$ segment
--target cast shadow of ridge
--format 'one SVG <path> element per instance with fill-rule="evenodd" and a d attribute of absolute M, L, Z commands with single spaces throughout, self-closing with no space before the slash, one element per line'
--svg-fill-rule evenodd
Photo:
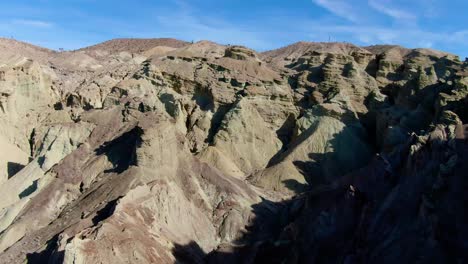
<path fill-rule="evenodd" d="M 318 187 L 281 202 L 275 202 L 264 199 L 259 203 L 252 206 L 252 212 L 255 217 L 253 221 L 239 239 L 229 244 L 221 244 L 213 252 L 204 252 L 194 240 L 186 245 L 175 245 L 173 253 L 176 258 L 176 263 L 207 263 L 211 264 L 258 263 L 294 263 L 341 263 L 336 258 L 343 255 L 348 251 L 353 251 L 360 243 L 355 237 L 354 230 L 360 230 L 362 225 L 360 217 L 368 204 L 367 196 L 359 192 L 350 190 L 349 186 L 362 175 L 383 174 L 381 163 L 380 159 L 375 159 L 371 166 L 358 170 L 355 174 L 346 175 L 332 184 Z M 334 223 L 330 218 L 332 214 L 338 222 Z M 310 252 L 311 258 L 308 253 L 307 245 L 311 245 Z M 320 251 L 320 258 L 316 257 Z"/>
<path fill-rule="evenodd" d="M 326 139 L 320 136 L 323 132 L 325 123 L 314 123 L 293 140 L 282 150 L 273 157 L 268 163 L 267 167 L 273 167 L 283 162 L 292 162 L 300 174 L 302 174 L 308 185 L 312 187 L 323 184 L 328 184 L 337 178 L 350 172 L 366 165 L 372 157 L 375 150 L 373 145 L 374 143 L 370 134 L 360 122 L 356 120 L 344 126 L 341 131 L 338 131 L 330 135 L 325 135 Z M 303 160 L 291 157 L 296 157 L 298 152 L 308 149 L 314 149 L 307 145 L 316 140 L 326 140 L 326 142 L 316 142 L 318 149 L 307 154 L 307 159 Z M 288 180 L 284 182 L 286 187 L 298 193 L 308 190 L 303 185 L 293 180 Z M 313 136 L 318 133 L 318 137 Z M 320 147 L 321 143 L 324 146 Z"/>
<path fill-rule="evenodd" d="M 106 142 L 101 146 L 94 151 L 98 155 L 106 155 L 108 159 L 113 165 L 113 169 L 107 170 L 104 172 L 109 173 L 115 172 L 116 173 L 121 173 L 128 169 L 131 165 L 136 165 L 136 151 L 141 145 L 141 135 L 143 134 L 143 130 L 138 127 L 134 127 L 134 128 L 109 142 Z"/>
<path fill-rule="evenodd" d="M 333 263 L 344 263 L 342 257 L 354 254 L 361 246 L 361 232 L 365 233 L 367 217 L 366 212 L 371 200 L 366 192 L 387 193 L 395 183 L 395 179 L 388 177 L 385 164 L 386 160 L 374 156 L 367 165 L 342 175 L 332 180 L 309 181 L 310 186 L 304 186 L 294 180 L 287 180 L 283 182 L 286 186 L 297 193 L 293 198 L 284 201 L 275 202 L 264 199 L 259 203 L 252 206 L 253 221 L 246 227 L 246 231 L 236 240 L 229 244 L 222 244 L 211 252 L 204 252 L 195 240 L 186 245 L 176 245 L 173 251 L 177 263 L 279 263 Z M 322 158 L 310 153 L 311 164 L 303 163 L 295 164 L 302 173 L 309 176 L 311 172 L 316 172 L 317 162 L 322 162 L 328 158 L 329 153 L 324 153 Z M 340 133 L 329 144 L 340 144 Z M 400 164 L 398 154 L 392 164 Z M 307 190 L 299 194 L 296 190 Z"/>
<path fill-rule="evenodd" d="M 13 162 L 7 162 L 7 171 L 8 179 L 10 179 L 12 177 L 21 170 L 25 167 L 25 165 Z"/>
<path fill-rule="evenodd" d="M 291 199 L 279 202 L 275 202 L 264 199 L 259 203 L 252 206 L 252 212 L 254 219 L 239 238 L 228 245 L 222 244 L 212 252 L 205 252 L 194 240 L 186 245 L 175 245 L 173 252 L 177 263 L 282 263 L 286 260 L 297 259 L 296 252 L 290 249 L 294 246 L 295 229 L 289 226 L 299 218 L 309 199 L 314 199 L 312 203 L 317 204 L 317 209 L 312 209 L 314 217 L 320 213 L 320 208 L 331 206 L 331 202 L 341 198 L 349 193 L 344 184 L 339 184 L 338 189 L 329 186 L 342 175 L 365 165 L 371 157 L 359 161 L 347 171 L 339 170 L 335 171 L 336 177 L 321 177 L 323 171 L 321 166 L 328 165 L 335 160 L 346 159 L 355 154 L 350 151 L 339 157 L 334 153 L 309 153 L 310 161 L 298 161 L 293 163 L 301 174 L 307 179 L 307 183 L 303 184 L 293 179 L 283 180 L 284 186 L 297 194 Z M 356 137 L 356 130 L 347 126 L 341 131 L 333 135 L 333 137 L 328 143 L 332 149 L 338 149 L 343 147 L 343 143 L 350 137 Z M 292 149 L 303 142 L 316 131 L 317 127 L 313 125 L 292 143 L 268 165 L 273 166 L 281 161 Z M 319 199 L 315 201 L 320 196 L 324 196 L 324 202 Z"/>
<path fill-rule="evenodd" d="M 177 245 L 174 252 L 177 259 L 176 263 L 344 263 L 348 264 L 371 263 L 414 263 L 417 259 L 421 263 L 465 263 L 468 258 L 467 228 L 468 214 L 464 213 L 466 207 L 468 180 L 465 176 L 468 169 L 468 126 L 459 127 L 456 140 L 445 140 L 434 137 L 417 149 L 413 147 L 421 143 L 419 136 L 413 136 L 391 153 L 377 155 L 365 166 L 339 178 L 332 183 L 320 189 L 315 188 L 307 193 L 299 195 L 285 202 L 277 203 L 265 200 L 251 207 L 256 217 L 242 237 L 230 245 L 221 245 L 212 252 L 206 253 L 194 242 L 184 245 Z M 450 144 L 457 159 L 448 159 L 444 154 Z M 445 185 L 438 184 L 441 176 L 445 180 Z M 437 219 L 437 225 L 430 224 L 432 219 Z M 437 178 L 434 172 L 442 173 Z M 185 258 L 180 258 L 182 251 Z"/>
<path fill-rule="evenodd" d="M 281 240 L 279 237 L 286 226 L 296 218 L 304 204 L 304 199 L 300 199 L 282 202 L 275 202 L 264 199 L 261 202 L 252 206 L 252 212 L 255 216 L 253 223 L 245 228 L 247 231 L 242 234 L 241 237 L 229 244 L 222 244 L 215 250 L 211 252 L 205 252 L 195 240 L 185 245 L 176 244 L 173 249 L 172 252 L 176 259 L 176 263 L 194 263 L 198 264 L 205 263 L 270 263 L 276 263 L 289 253 L 287 249 L 290 245 L 287 239 Z M 274 251 L 270 250 L 274 246 Z"/>

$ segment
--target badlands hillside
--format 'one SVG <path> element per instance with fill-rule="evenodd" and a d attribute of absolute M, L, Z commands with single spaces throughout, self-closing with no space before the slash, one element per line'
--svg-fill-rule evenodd
<path fill-rule="evenodd" d="M 75 51 L 57 52 L 8 39 L 0 39 L 0 263 L 366 263 L 468 263 L 468 63 L 451 54 L 427 49 L 409 49 L 391 45 L 360 47 L 345 43 L 320 43 L 300 42 L 283 48 L 262 53 L 240 46 L 225 46 L 206 41 L 191 43 L 170 39 L 118 39 Z"/>

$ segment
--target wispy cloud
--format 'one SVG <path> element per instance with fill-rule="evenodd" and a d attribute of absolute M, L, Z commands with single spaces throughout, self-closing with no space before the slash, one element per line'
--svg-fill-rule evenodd
<path fill-rule="evenodd" d="M 383 2 L 378 0 L 369 0 L 368 2 L 369 6 L 382 13 L 393 18 L 393 19 L 404 20 L 414 20 L 418 17 L 416 15 L 401 9 L 400 8 L 392 7 L 388 1 Z"/>
<path fill-rule="evenodd" d="M 238 24 L 234 25 L 224 19 L 219 18 L 214 15 L 201 15 L 196 9 L 185 1 L 181 0 L 174 1 L 178 8 L 177 11 L 156 16 L 157 21 L 160 26 L 159 30 L 159 34 L 164 33 L 165 30 L 174 37 L 183 39 L 196 41 L 203 40 L 209 40 L 224 44 L 239 44 L 246 45 L 252 48 L 264 48 L 272 45 L 261 37 L 262 32 L 255 32 Z"/>
<path fill-rule="evenodd" d="M 440 31 L 420 26 L 424 25 L 422 20 L 419 20 L 420 16 L 425 18 L 427 10 L 431 10 L 435 7 L 434 0 L 417 0 L 408 5 L 403 6 L 404 2 L 395 0 L 369 0 L 365 1 L 331 0 L 312 0 L 313 3 L 329 11 L 335 17 L 337 16 L 348 21 L 337 21 L 330 20 L 326 23 L 321 23 L 315 20 L 304 21 L 300 24 L 304 26 L 303 30 L 309 32 L 310 39 L 317 39 L 321 40 L 330 38 L 334 41 L 348 41 L 363 45 L 380 44 L 398 44 L 413 48 L 420 47 L 430 48 L 437 47 L 464 46 L 468 41 L 468 31 L 464 30 Z M 384 15 L 392 21 L 390 22 L 386 19 L 382 19 L 380 14 Z"/>
<path fill-rule="evenodd" d="M 464 30 L 457 31 L 452 34 L 451 33 L 447 40 L 453 42 L 468 43 L 468 29 Z"/>
<path fill-rule="evenodd" d="M 53 23 L 45 21 L 39 20 L 21 19 L 14 19 L 13 21 L 12 19 L 12 24 L 16 25 L 20 25 L 24 26 L 42 28 L 48 28 L 53 27 Z"/>
<path fill-rule="evenodd" d="M 313 0 L 313 2 L 317 5 L 321 6 L 322 8 L 326 9 L 330 12 L 339 17 L 341 17 L 353 22 L 358 22 L 359 20 L 359 16 L 354 8 L 350 3 L 350 1 L 334 0 Z"/>
<path fill-rule="evenodd" d="M 420 47 L 433 48 L 436 44 L 451 45 L 461 45 L 468 42 L 468 30 L 449 32 L 437 32 L 424 30 L 417 28 L 393 28 L 382 26 L 345 25 L 323 25 L 312 22 L 310 23 L 302 22 L 303 26 L 315 37 L 319 34 L 326 35 L 331 35 L 332 39 L 336 41 L 344 41 L 359 42 L 365 45 L 378 44 L 397 44 L 415 48 Z"/>

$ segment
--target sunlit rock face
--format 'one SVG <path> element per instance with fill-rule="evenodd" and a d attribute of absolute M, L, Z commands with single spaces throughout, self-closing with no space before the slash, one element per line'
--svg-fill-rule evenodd
<path fill-rule="evenodd" d="M 188 43 L 172 39 L 118 39 L 75 51 L 57 52 L 6 39 L 0 39 L 0 247 L 0 263 L 213 263 L 463 263 L 468 257 L 465 205 L 467 201 L 467 151 L 468 95 L 466 64 L 453 55 L 428 49 L 407 49 L 397 46 L 358 47 L 347 43 L 298 43 L 276 50 L 260 53 L 243 46 L 226 46 L 207 41 Z"/>

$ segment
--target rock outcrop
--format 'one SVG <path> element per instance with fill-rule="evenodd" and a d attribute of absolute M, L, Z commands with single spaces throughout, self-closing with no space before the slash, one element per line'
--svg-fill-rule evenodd
<path fill-rule="evenodd" d="M 6 39 L 0 39 L 0 241 L 0 263 L 391 263 L 397 261 L 405 263 L 462 263 L 468 259 L 464 208 L 467 201 L 466 166 L 467 162 L 468 84 L 467 64 L 451 54 L 425 49 L 408 49 L 397 46 L 358 47 L 347 43 L 300 43 L 261 54 L 243 46 L 225 46 L 207 41 L 191 43 L 170 39 L 118 39 L 75 51 L 57 52 Z"/>

